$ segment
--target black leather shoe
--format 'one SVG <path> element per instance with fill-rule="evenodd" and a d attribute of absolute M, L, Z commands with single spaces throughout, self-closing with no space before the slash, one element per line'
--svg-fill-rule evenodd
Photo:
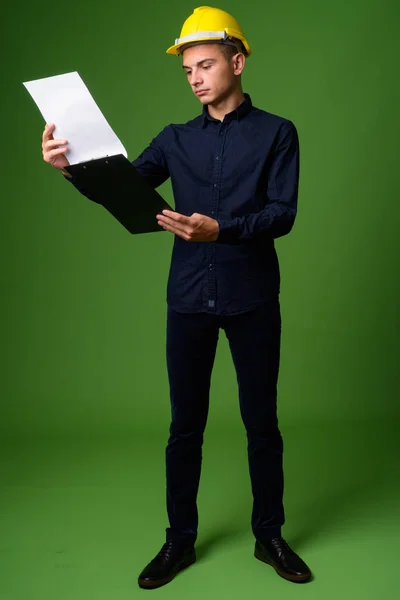
<path fill-rule="evenodd" d="M 254 554 L 256 558 L 272 566 L 280 576 L 290 581 L 299 583 L 308 581 L 311 577 L 311 571 L 301 558 L 290 548 L 283 538 L 275 538 L 263 543 L 256 541 Z"/>
<path fill-rule="evenodd" d="M 194 546 L 184 548 L 179 542 L 167 542 L 162 547 L 160 551 L 156 556 L 145 568 L 139 576 L 138 581 L 139 586 L 143 588 L 150 589 L 157 588 L 170 582 L 178 572 L 196 562 L 196 556 Z"/>

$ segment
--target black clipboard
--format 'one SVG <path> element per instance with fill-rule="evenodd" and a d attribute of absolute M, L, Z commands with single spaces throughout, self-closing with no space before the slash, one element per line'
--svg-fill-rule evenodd
<path fill-rule="evenodd" d="M 63 167 L 96 203 L 100 204 L 132 234 L 166 231 L 157 222 L 156 215 L 164 209 L 173 210 L 157 191 L 150 186 L 125 156 L 119 154 Z"/>

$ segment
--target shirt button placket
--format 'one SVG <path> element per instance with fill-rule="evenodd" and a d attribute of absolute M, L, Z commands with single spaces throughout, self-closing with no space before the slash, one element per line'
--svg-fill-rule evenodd
<path fill-rule="evenodd" d="M 217 151 L 215 155 L 213 174 L 212 204 L 211 207 L 211 216 L 215 218 L 218 212 L 218 211 L 221 177 L 221 171 L 223 147 L 225 129 L 225 125 L 221 123 L 219 134 L 217 138 Z M 208 251 L 208 304 L 207 308 L 214 310 L 216 309 L 216 284 L 215 259 L 215 244 L 209 244 Z"/>

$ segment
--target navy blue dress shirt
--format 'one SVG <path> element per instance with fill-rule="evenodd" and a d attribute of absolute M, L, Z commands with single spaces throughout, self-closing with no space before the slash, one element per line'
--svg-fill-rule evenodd
<path fill-rule="evenodd" d="M 291 121 L 252 106 L 251 97 L 246 93 L 244 102 L 234 111 L 226 115 L 222 122 L 211 117 L 205 105 L 201 115 L 185 124 L 171 124 L 165 127 L 132 164 L 153 188 L 158 187 L 170 177 L 175 201 L 175 211 L 187 216 L 197 212 L 216 219 L 219 225 L 218 239 L 214 242 L 188 242 L 175 235 L 167 288 L 167 302 L 173 310 L 188 313 L 205 312 L 220 315 L 232 315 L 250 310 L 279 294 L 280 282 L 279 264 L 273 240 L 290 232 L 296 217 L 299 174 L 299 146 L 296 128 Z"/>

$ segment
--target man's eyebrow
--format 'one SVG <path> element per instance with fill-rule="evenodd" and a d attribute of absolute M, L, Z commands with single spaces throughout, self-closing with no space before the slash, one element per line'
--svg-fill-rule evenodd
<path fill-rule="evenodd" d="M 201 65 L 205 62 L 216 62 L 216 59 L 214 58 L 207 58 L 202 60 L 197 63 L 196 62 L 196 66 L 200 66 Z M 182 65 L 182 68 L 185 69 L 190 69 L 191 67 L 184 65 Z"/>

